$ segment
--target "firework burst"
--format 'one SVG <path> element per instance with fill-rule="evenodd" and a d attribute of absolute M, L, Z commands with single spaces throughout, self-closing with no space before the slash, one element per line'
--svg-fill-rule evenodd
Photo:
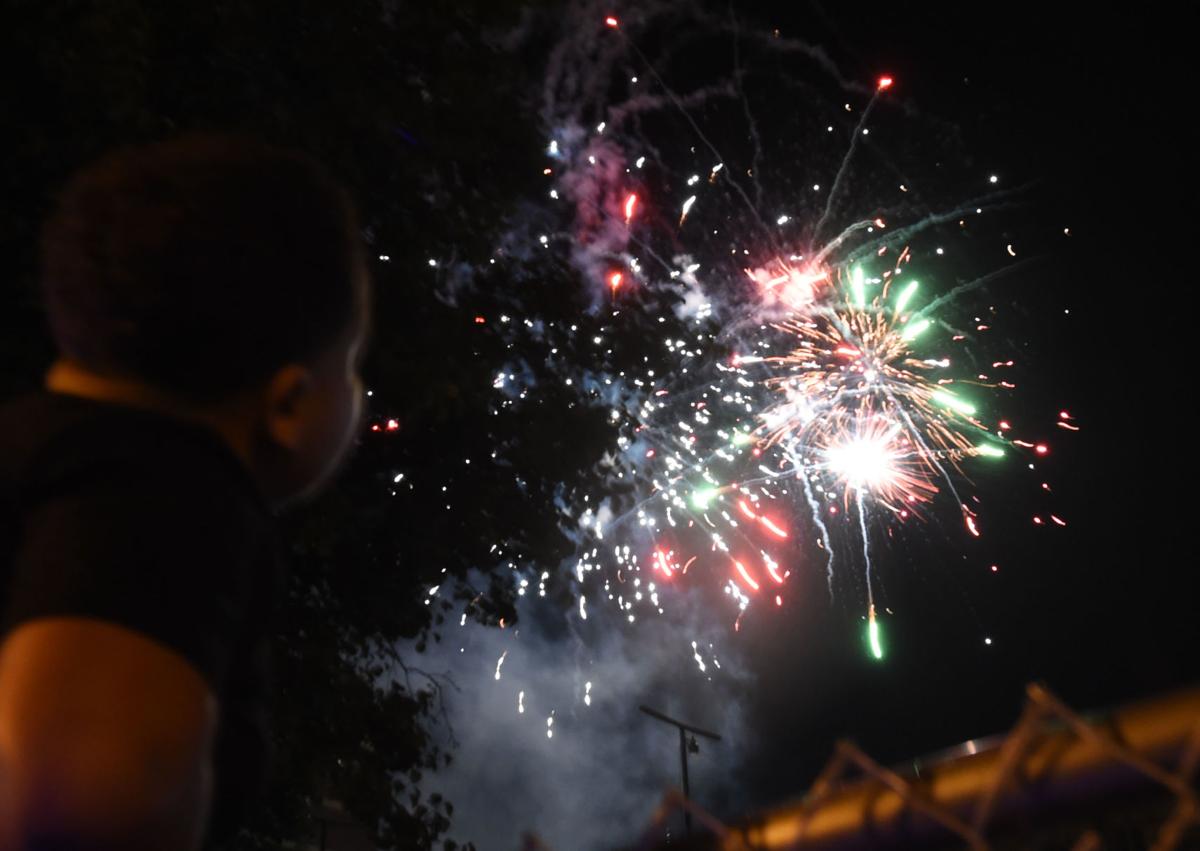
<path fill-rule="evenodd" d="M 591 381 L 620 435 L 608 461 L 623 495 L 591 494 L 581 514 L 584 538 L 575 572 L 580 587 L 599 578 L 602 591 L 630 621 L 647 608 L 662 613 L 670 597 L 663 589 L 713 576 L 737 608 L 736 624 L 753 600 L 765 597 L 781 606 L 793 574 L 823 560 L 832 593 L 836 563 L 858 563 L 871 656 L 883 657 L 871 542 L 880 529 L 915 520 L 934 521 L 951 507 L 971 537 L 984 531 L 971 487 L 972 465 L 1037 447 L 1015 438 L 1005 422 L 990 425 L 989 407 L 1013 385 L 984 376 L 957 344 L 968 337 L 939 315 L 986 278 L 946 288 L 934 264 L 943 251 L 926 243 L 929 232 L 983 212 L 989 198 L 952 205 L 935 215 L 908 205 L 909 182 L 898 183 L 898 198 L 885 218 L 874 214 L 846 225 L 843 216 L 859 200 L 852 164 L 870 132 L 869 118 L 897 89 L 892 76 L 879 77 L 875 86 L 843 84 L 863 99 L 843 107 L 847 144 L 827 186 L 811 182 L 812 198 L 775 199 L 787 213 L 765 213 L 763 201 L 774 193 L 758 178 L 766 142 L 739 87 L 718 83 L 677 94 L 630 39 L 628 22 L 606 21 L 613 50 L 646 68 L 647 81 L 629 76 L 630 96 L 620 104 L 596 103 L 603 120 L 588 132 L 574 105 L 562 137 L 549 143 L 564 175 L 558 188 L 574 206 L 573 260 L 586 279 L 603 284 L 612 322 L 651 330 L 633 343 L 640 353 L 649 341 L 662 347 L 653 368 L 615 369 Z M 692 107 L 739 96 L 754 149 L 747 162 L 735 167 L 696 119 Z M 635 119 L 661 113 L 679 114 L 684 137 L 649 139 L 630 128 Z M 675 163 L 669 145 L 684 141 Z M 608 335 L 597 334 L 592 342 L 609 347 Z"/>

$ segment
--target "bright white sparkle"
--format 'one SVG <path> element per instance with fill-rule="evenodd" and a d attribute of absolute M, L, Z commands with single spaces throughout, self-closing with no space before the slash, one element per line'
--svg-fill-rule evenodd
<path fill-rule="evenodd" d="M 857 489 L 872 489 L 886 484 L 893 480 L 896 474 L 895 464 L 896 456 L 891 445 L 892 432 L 864 436 L 855 436 L 838 445 L 829 448 L 824 452 L 830 468 L 851 487 Z"/>

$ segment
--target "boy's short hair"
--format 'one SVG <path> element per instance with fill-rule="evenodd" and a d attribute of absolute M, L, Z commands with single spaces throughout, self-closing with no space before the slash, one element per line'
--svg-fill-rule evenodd
<path fill-rule="evenodd" d="M 206 401 L 223 399 L 264 380 L 286 362 L 307 362 L 340 337 L 361 307 L 364 262 L 356 218 L 347 194 L 320 166 L 306 156 L 238 137 L 194 135 L 165 142 L 115 151 L 77 174 L 61 193 L 58 210 L 44 227 L 42 289 L 52 333 L 61 353 L 100 373 L 136 378 L 185 398 Z"/>

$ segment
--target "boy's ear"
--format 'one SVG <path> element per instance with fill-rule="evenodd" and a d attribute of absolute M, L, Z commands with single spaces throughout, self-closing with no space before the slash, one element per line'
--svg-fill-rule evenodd
<path fill-rule="evenodd" d="M 266 429 L 273 441 L 286 449 L 296 451 L 304 444 L 304 413 L 307 408 L 308 397 L 313 385 L 313 377 L 309 368 L 296 364 L 290 364 L 276 371 L 266 387 L 265 406 Z"/>

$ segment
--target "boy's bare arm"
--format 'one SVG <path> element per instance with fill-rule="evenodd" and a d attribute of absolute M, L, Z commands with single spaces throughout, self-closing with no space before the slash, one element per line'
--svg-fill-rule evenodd
<path fill-rule="evenodd" d="M 0 851 L 23 851 L 29 847 L 114 848 L 149 851 L 199 848 L 211 798 L 211 756 L 218 715 L 216 700 L 202 676 L 178 654 L 141 634 L 107 622 L 75 617 L 31 620 L 12 631 L 0 646 Z"/>

